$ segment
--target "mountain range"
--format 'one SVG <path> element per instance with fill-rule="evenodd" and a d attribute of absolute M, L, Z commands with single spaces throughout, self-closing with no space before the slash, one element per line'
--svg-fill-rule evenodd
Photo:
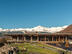
<path fill-rule="evenodd" d="M 52 32 L 50 33 L 58 32 L 62 30 L 63 30 L 69 26 L 67 25 L 60 27 L 47 27 L 39 26 L 32 28 L 23 28 L 11 29 L 4 29 L 0 28 L 0 32 L 3 31 L 11 31 L 9 32 L 15 31 L 19 31 L 26 32 L 24 31 L 35 32 Z"/>

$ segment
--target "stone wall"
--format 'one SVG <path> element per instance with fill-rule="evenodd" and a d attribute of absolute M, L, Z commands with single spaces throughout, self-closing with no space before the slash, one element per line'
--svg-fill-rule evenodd
<path fill-rule="evenodd" d="M 6 44 L 4 46 L 0 47 L 0 54 L 8 54 L 10 50 L 11 52 L 11 50 L 15 53 L 13 54 L 17 54 L 13 51 L 13 47 L 11 47 Z"/>

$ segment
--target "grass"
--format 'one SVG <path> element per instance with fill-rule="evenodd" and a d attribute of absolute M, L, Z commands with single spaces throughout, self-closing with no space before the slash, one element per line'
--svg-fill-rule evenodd
<path fill-rule="evenodd" d="M 32 54 L 59 54 L 59 51 L 57 49 L 47 46 L 49 45 L 45 45 L 38 43 L 24 43 L 18 44 L 20 43 L 16 44 L 12 44 L 8 46 L 11 46 L 18 47 L 20 50 L 26 48 L 27 50 L 28 51 L 24 54 L 34 53 Z M 21 53 L 20 52 L 20 54 L 21 54 Z"/>

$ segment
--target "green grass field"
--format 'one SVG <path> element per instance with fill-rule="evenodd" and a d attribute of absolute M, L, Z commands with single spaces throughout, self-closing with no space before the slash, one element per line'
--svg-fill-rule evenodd
<path fill-rule="evenodd" d="M 38 43 L 17 43 L 15 44 L 10 44 L 9 46 L 17 47 L 21 50 L 22 49 L 27 49 L 27 53 L 26 51 L 25 54 L 31 54 L 29 53 L 34 54 L 59 54 L 59 50 L 58 50 L 47 45 L 42 44 Z M 21 52 L 18 54 L 23 54 Z"/>

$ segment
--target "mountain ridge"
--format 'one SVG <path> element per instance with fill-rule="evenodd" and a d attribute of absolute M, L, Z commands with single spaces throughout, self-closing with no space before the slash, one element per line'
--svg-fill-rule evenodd
<path fill-rule="evenodd" d="M 51 28 L 42 26 L 38 25 L 40 26 L 37 26 L 33 28 L 24 28 L 12 29 L 0 29 L 0 31 L 11 31 L 9 32 L 14 31 L 19 31 L 26 32 L 24 31 L 36 32 L 52 32 L 50 33 L 58 32 L 62 30 L 63 30 L 69 26 L 67 25 L 60 27 L 49 27 Z"/>

